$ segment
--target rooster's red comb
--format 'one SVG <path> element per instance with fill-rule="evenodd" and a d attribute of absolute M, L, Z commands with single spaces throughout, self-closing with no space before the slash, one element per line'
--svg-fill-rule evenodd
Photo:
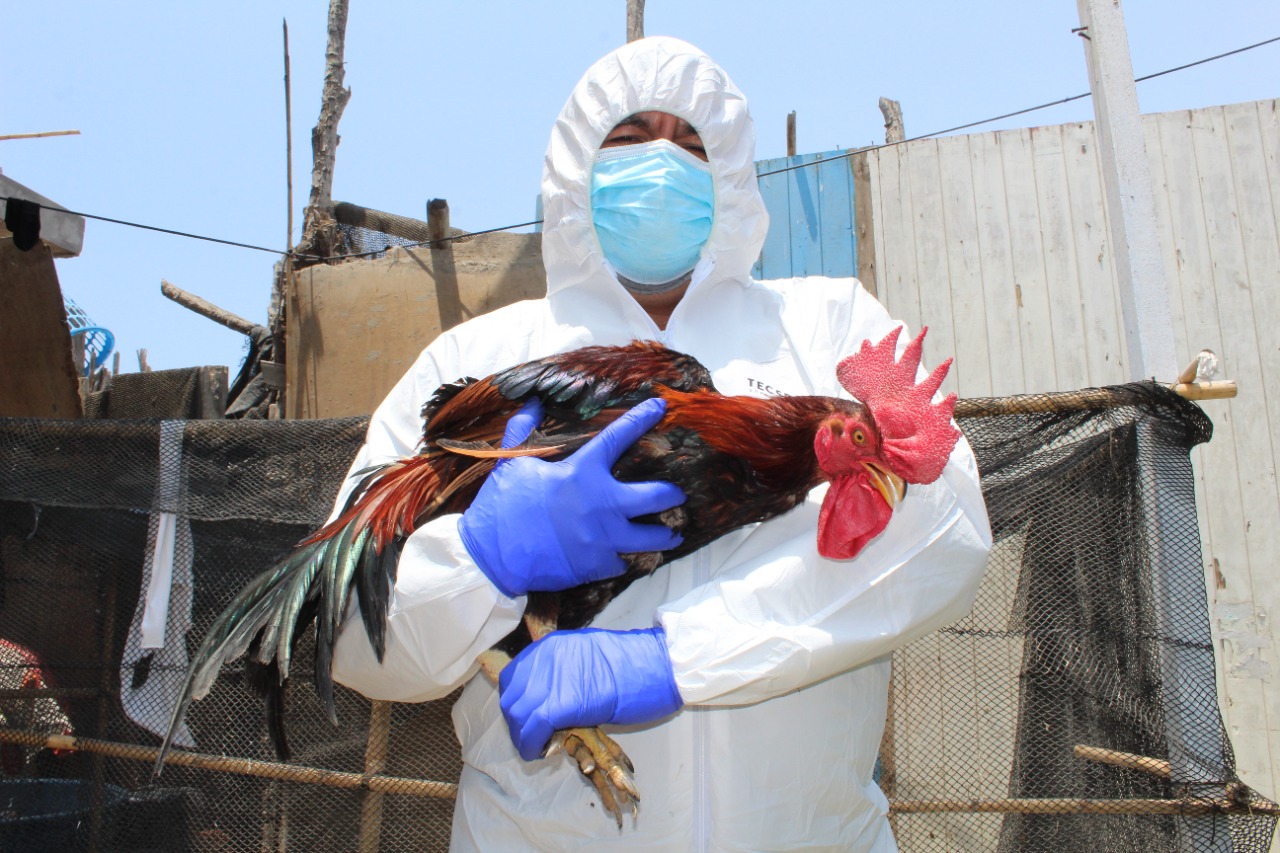
<path fill-rule="evenodd" d="M 953 360 L 949 359 L 938 365 L 923 381 L 916 383 L 927 326 L 907 345 L 900 360 L 895 359 L 897 342 L 902 329 L 897 327 L 876 344 L 865 340 L 858 352 L 843 359 L 837 366 L 837 379 L 846 390 L 870 409 L 881 436 L 881 455 L 890 468 L 910 483 L 928 483 L 938 478 L 961 433 L 951 422 L 957 397 L 953 393 L 934 404 L 933 397 L 945 378 Z"/>

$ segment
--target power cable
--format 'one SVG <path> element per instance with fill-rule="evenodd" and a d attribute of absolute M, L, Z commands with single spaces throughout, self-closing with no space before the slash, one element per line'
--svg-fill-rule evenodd
<path fill-rule="evenodd" d="M 846 153 L 827 159 L 788 166 L 765 172 L 758 173 L 757 177 L 764 177 L 852 157 L 852 156 L 955 132 L 1090 97 L 1092 92 L 1086 92 L 1058 100 L 1019 110 L 1002 115 L 896 141 L 851 150 Z M 1260 42 L 1155 73 L 1135 78 L 1134 83 L 1144 82 L 1171 73 L 1200 65 L 1272 43 L 1280 41 L 1280 35 Z"/>
<path fill-rule="evenodd" d="M 44 210 L 59 212 L 90 219 L 173 235 L 276 254 L 284 256 L 291 254 L 290 252 L 186 232 L 93 214 L 70 210 L 64 207 L 44 204 L 30 200 L 24 200 Z M 317 260 L 324 260 L 318 256 L 292 254 L 296 257 Z M 8 202 L 11 198 L 0 196 L 0 201 Z"/>

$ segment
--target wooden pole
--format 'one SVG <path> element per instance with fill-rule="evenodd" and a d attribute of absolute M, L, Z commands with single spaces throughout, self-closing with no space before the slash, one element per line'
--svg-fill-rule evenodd
<path fill-rule="evenodd" d="M 1166 760 L 1083 745 L 1076 745 L 1073 750 L 1075 756 L 1083 759 L 1125 768 L 1139 770 L 1164 779 L 1171 778 L 1170 763 Z"/>
<path fill-rule="evenodd" d="M 788 158 L 796 156 L 797 147 L 796 142 L 796 111 L 791 111 L 787 116 L 786 139 L 786 149 Z"/>
<path fill-rule="evenodd" d="M 448 239 L 450 231 L 450 218 L 448 202 L 444 199 L 431 199 L 428 203 L 428 233 L 431 249 L 447 249 L 451 248 L 452 241 Z"/>
<path fill-rule="evenodd" d="M 291 765 L 282 763 L 174 750 L 165 757 L 166 764 L 286 781 L 347 789 L 359 789 L 422 797 L 455 798 L 457 791 L 457 784 L 419 779 L 362 774 Z M 154 764 L 159 754 L 158 748 L 66 735 L 48 735 L 37 732 L 0 728 L 0 742 L 20 744 L 28 747 L 87 752 Z"/>
<path fill-rule="evenodd" d="M 29 133 L 0 135 L 0 141 L 53 137 L 71 135 L 80 135 L 80 130 L 65 130 L 63 131 L 56 131 Z"/>
<path fill-rule="evenodd" d="M 385 701 L 373 700 L 371 708 L 364 771 L 366 775 L 380 775 L 386 771 L 392 704 Z M 361 853 L 378 853 L 383 815 L 383 793 L 370 790 L 364 796 L 362 806 L 358 848 Z"/>
<path fill-rule="evenodd" d="M 257 325 L 198 296 L 188 292 L 162 279 L 161 288 L 164 296 L 191 310 L 228 328 L 249 336 L 256 329 Z"/>
<path fill-rule="evenodd" d="M 956 417 L 967 418 L 1015 414 L 1047 413 L 1112 408 L 1129 404 L 1132 398 L 1109 388 L 1093 388 L 1076 391 L 983 398 L 958 399 L 955 410 Z M 1187 399 L 1194 400 L 1227 398 L 1236 396 L 1237 387 L 1233 379 L 1202 383 L 1160 384 Z"/>
<path fill-rule="evenodd" d="M 1280 816 L 1280 809 L 1273 805 L 1248 805 L 1221 798 L 1157 799 L 1099 799 L 1043 798 L 1039 799 L 967 799 L 945 800 L 907 800 L 890 802 L 890 814 L 987 813 L 1010 814 L 1049 814 L 1070 815 L 1087 814 L 1110 815 L 1160 815 L 1205 816 L 1226 814 Z"/>
<path fill-rule="evenodd" d="M 627 0 L 626 13 L 627 39 L 628 43 L 644 38 L 644 12 L 645 0 Z"/>
<path fill-rule="evenodd" d="M 291 255 L 293 248 L 293 190 L 292 173 L 293 169 L 292 158 L 291 101 L 290 64 L 287 19 L 283 19 L 284 84 L 286 137 L 286 173 L 287 195 L 287 227 L 288 231 L 286 246 L 289 253 L 286 257 L 286 264 Z"/>
<path fill-rule="evenodd" d="M 99 588 L 103 591 L 105 600 L 101 609 L 98 635 L 102 638 L 101 649 L 97 709 L 97 730 L 100 735 L 106 732 L 114 703 L 112 697 L 112 687 L 116 674 L 113 667 L 114 639 L 116 628 L 116 610 L 117 588 L 115 578 L 99 573 Z M 100 848 L 103 828 L 102 819 L 102 806 L 105 793 L 106 754 L 94 754 L 92 762 L 92 783 L 90 825 L 90 850 L 94 853 Z"/>

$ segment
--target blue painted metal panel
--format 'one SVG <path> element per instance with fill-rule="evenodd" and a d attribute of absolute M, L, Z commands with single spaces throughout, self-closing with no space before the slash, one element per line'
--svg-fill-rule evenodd
<path fill-rule="evenodd" d="M 850 161 L 846 156 L 832 159 L 826 153 L 818 156 L 822 162 L 816 168 L 819 181 L 819 226 L 823 251 L 822 275 L 837 277 L 855 276 L 857 268 L 854 211 L 854 194 Z"/>
<path fill-rule="evenodd" d="M 857 272 L 853 180 L 846 150 L 757 161 L 760 187 L 770 218 L 770 226 L 760 258 L 753 269 L 753 275 L 760 279 L 773 279 L 807 275 L 850 276 Z M 793 166 L 803 167 L 775 174 L 767 173 Z"/>
<path fill-rule="evenodd" d="M 770 225 L 760 257 L 753 271 L 753 276 L 759 279 L 772 279 L 789 277 L 791 266 L 788 181 L 787 172 L 779 175 L 760 177 L 759 186 L 770 217 Z M 778 166 L 769 165 L 780 161 L 763 161 L 757 164 L 757 172 L 767 171 Z"/>

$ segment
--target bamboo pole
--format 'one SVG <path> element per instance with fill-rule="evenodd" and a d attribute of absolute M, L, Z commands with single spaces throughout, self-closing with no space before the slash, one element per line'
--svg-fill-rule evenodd
<path fill-rule="evenodd" d="M 418 779 L 336 771 L 265 761 L 174 750 L 166 758 L 166 764 L 272 779 L 347 789 L 358 789 L 424 797 L 455 798 L 457 791 L 457 784 Z M 96 753 L 118 758 L 154 763 L 158 756 L 158 748 L 66 735 L 48 735 L 37 732 L 0 728 L 0 741 L 33 747 Z"/>
<path fill-rule="evenodd" d="M 52 688 L 26 688 L 0 689 L 0 701 L 33 701 L 44 698 L 61 699 L 73 699 L 77 700 L 97 698 L 100 694 L 100 688 Z"/>
<path fill-rule="evenodd" d="M 0 141 L 24 139 L 42 138 L 80 134 L 80 130 L 64 130 L 62 131 L 55 131 L 27 133 L 0 135 Z"/>
<path fill-rule="evenodd" d="M 1187 400 L 1223 399 L 1237 396 L 1237 383 L 1233 380 L 1217 380 L 1202 382 L 1182 382 L 1165 385 Z"/>
<path fill-rule="evenodd" d="M 1073 750 L 1075 756 L 1083 759 L 1141 771 L 1165 779 L 1171 778 L 1170 761 L 1156 758 L 1083 745 L 1076 745 Z"/>
<path fill-rule="evenodd" d="M 1111 408 L 1129 404 L 1132 400 L 1108 388 L 1092 388 L 1075 391 L 979 398 L 960 399 L 956 402 L 955 417 L 985 417 L 1012 414 L 1035 414 Z M 1237 395 L 1237 385 L 1233 379 L 1199 383 L 1158 383 L 1186 399 L 1193 400 L 1231 398 Z"/>
<path fill-rule="evenodd" d="M 890 814 L 983 813 L 1012 814 L 1035 814 L 1164 815 L 1203 816 L 1224 814 L 1279 816 L 1280 808 L 1272 804 L 1251 805 L 1220 798 L 1152 799 L 1095 799 L 1063 798 L 1011 799 L 910 800 L 890 802 Z"/>

